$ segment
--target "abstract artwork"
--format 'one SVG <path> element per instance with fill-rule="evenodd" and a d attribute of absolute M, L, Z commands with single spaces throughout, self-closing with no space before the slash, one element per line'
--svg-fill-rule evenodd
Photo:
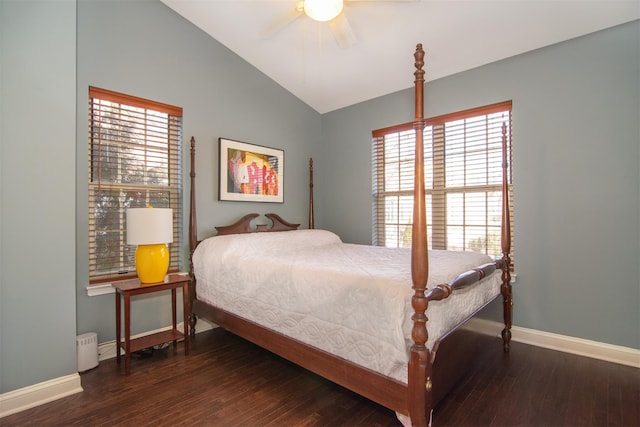
<path fill-rule="evenodd" d="M 232 140 L 220 138 L 219 143 L 220 172 L 219 181 L 219 200 L 234 201 L 268 202 L 283 203 L 284 157 L 284 151 L 280 150 Z"/>

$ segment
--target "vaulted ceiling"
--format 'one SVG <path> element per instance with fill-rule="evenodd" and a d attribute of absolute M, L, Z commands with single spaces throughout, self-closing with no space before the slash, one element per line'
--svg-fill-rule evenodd
<path fill-rule="evenodd" d="M 410 87 L 413 69 L 412 56 L 417 43 L 422 43 L 426 52 L 426 80 L 429 81 L 640 18 L 640 0 L 365 0 L 345 0 L 342 18 L 347 18 L 356 43 L 346 48 L 339 47 L 328 23 L 315 22 L 303 14 L 295 19 L 289 20 L 300 0 L 160 0 L 271 78 L 321 114 Z M 272 31 L 282 18 L 288 23 L 278 31 Z M 263 33 L 271 30 L 272 34 L 265 37 Z"/>

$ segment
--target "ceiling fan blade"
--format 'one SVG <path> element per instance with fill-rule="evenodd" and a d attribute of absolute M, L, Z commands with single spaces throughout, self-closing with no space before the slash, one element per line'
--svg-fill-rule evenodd
<path fill-rule="evenodd" d="M 337 17 L 332 20 L 328 22 L 329 27 L 337 42 L 340 47 L 344 49 L 348 48 L 358 43 L 358 41 L 343 11 Z"/>
<path fill-rule="evenodd" d="M 296 4 L 293 8 L 291 8 L 284 14 L 273 22 L 259 33 L 259 37 L 263 39 L 267 39 L 273 37 L 294 21 L 303 15 L 304 15 L 303 9 L 300 6 L 301 2 Z"/>

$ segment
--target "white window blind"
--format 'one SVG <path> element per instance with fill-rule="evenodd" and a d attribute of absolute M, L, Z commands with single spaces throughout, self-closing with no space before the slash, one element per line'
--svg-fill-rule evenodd
<path fill-rule="evenodd" d="M 88 152 L 89 182 L 89 270 L 91 282 L 113 280 L 114 276 L 122 278 L 135 276 L 135 246 L 126 245 L 126 208 L 150 206 L 173 209 L 173 243 L 169 245 L 170 255 L 170 271 L 179 270 L 182 235 L 181 130 L 182 108 L 101 89 L 89 87 L 89 148 Z"/>
<path fill-rule="evenodd" d="M 501 255 L 500 244 L 503 158 L 502 147 L 503 124 L 506 128 L 510 202 L 513 207 L 512 163 L 511 158 L 511 101 L 428 119 L 424 131 L 425 180 L 426 193 L 428 242 L 430 248 L 482 252 L 494 257 Z M 412 227 L 415 134 L 412 122 L 373 131 L 373 204 L 374 244 L 390 247 L 410 247 Z M 513 231 L 513 209 L 510 210 Z M 512 231 L 512 249 L 514 243 Z"/>

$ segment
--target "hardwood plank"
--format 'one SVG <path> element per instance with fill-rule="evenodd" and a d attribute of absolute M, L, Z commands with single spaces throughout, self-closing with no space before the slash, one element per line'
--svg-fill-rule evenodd
<path fill-rule="evenodd" d="M 575 374 L 575 370 L 571 369 L 570 362 L 573 356 L 566 354 L 550 354 L 554 362 L 552 370 L 548 374 L 549 383 L 547 388 L 543 392 L 543 399 L 541 399 L 541 405 L 534 416 L 533 420 L 541 425 L 553 425 L 554 421 L 565 416 L 567 409 L 568 399 L 560 399 L 556 396 L 568 396 L 574 381 Z M 553 393 L 545 392 L 547 390 L 553 390 Z"/>
<path fill-rule="evenodd" d="M 132 358 L 132 375 L 124 376 L 124 365 L 117 366 L 114 359 L 101 362 L 99 366 L 81 375 L 84 392 L 0 419 L 0 426 L 34 426 L 105 425 L 146 426 L 206 425 L 217 426 L 401 426 L 393 412 L 305 370 L 220 328 L 199 334 L 191 342 L 191 355 L 184 357 L 181 342 L 175 351 L 171 345 L 147 358 Z M 512 342 L 511 354 L 503 355 L 501 340 L 495 339 L 475 361 L 467 374 L 435 410 L 433 426 L 640 426 L 640 370 L 629 367 Z"/>
<path fill-rule="evenodd" d="M 620 424 L 614 423 L 610 425 L 631 426 L 640 426 L 640 370 L 638 369 L 631 371 L 627 366 L 616 365 L 612 366 L 612 376 L 611 387 L 618 389 L 612 397 L 616 400 L 616 404 L 619 405 L 620 415 Z"/>

